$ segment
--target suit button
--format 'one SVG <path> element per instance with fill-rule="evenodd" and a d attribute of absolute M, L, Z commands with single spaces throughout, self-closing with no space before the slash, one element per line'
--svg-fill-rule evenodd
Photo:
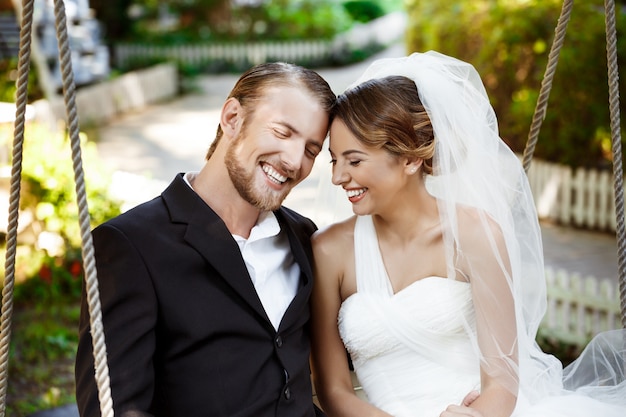
<path fill-rule="evenodd" d="M 281 346 L 282 348 L 283 342 L 281 336 L 278 336 L 275 340 L 276 345 L 280 348 Z"/>
<path fill-rule="evenodd" d="M 290 388 L 288 387 L 286 388 L 285 388 L 284 392 L 284 396 L 286 400 L 290 400 L 291 396 Z"/>

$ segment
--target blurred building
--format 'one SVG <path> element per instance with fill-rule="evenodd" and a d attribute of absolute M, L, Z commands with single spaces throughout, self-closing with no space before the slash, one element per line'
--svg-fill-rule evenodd
<path fill-rule="evenodd" d="M 103 44 L 101 25 L 95 18 L 93 10 L 89 6 L 89 0 L 65 0 L 67 33 L 71 51 L 71 60 L 75 84 L 79 86 L 93 83 L 107 78 L 110 72 L 109 53 L 107 46 Z M 55 89 L 60 90 L 62 86 L 61 72 L 55 24 L 54 0 L 35 0 L 33 15 L 33 35 L 37 36 L 40 51 L 47 65 Z M 20 29 L 13 6 L 8 1 L 2 1 L 0 9 L 0 59 L 7 59 L 16 58 L 19 53 L 19 47 Z"/>
<path fill-rule="evenodd" d="M 93 10 L 89 8 L 89 0 L 65 0 L 66 18 L 68 39 L 71 51 L 71 62 L 76 86 L 94 83 L 108 77 L 110 71 L 108 47 L 103 44 L 101 26 L 94 16 Z M 55 25 L 54 0 L 35 0 L 33 16 L 33 29 L 38 37 L 41 52 L 45 57 L 51 76 L 56 88 L 60 89 L 62 85 L 58 46 Z"/>

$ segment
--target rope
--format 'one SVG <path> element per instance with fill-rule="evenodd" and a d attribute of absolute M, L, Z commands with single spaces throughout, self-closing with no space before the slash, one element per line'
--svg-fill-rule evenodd
<path fill-rule="evenodd" d="M 529 132 L 529 137 L 523 155 L 523 166 L 526 173 L 528 173 L 538 138 L 541 125 L 545 117 L 550 93 L 554 76 L 558 62 L 559 54 L 563 44 L 573 5 L 573 0 L 565 0 L 563 4 L 560 16 L 555 31 L 555 37 L 549 55 L 548 64 L 541 85 L 539 97 Z"/>
<path fill-rule="evenodd" d="M 75 99 L 75 87 L 71 64 L 71 55 L 67 34 L 66 14 L 63 0 L 55 0 L 55 24 L 58 38 L 63 88 L 67 114 L 75 178 L 87 295 L 91 323 L 96 379 L 102 416 L 111 417 L 113 413 L 99 294 L 90 226 L 90 218 L 87 203 L 82 165 L 78 120 Z M 28 80 L 30 65 L 30 51 L 34 0 L 23 0 L 18 67 L 17 97 L 14 135 L 5 274 L 0 321 L 0 417 L 4 417 L 5 413 L 9 347 L 10 341 L 17 233 L 19 212 L 21 168 Z M 616 45 L 615 6 L 613 0 L 605 0 L 606 17 L 607 57 L 609 69 L 609 98 L 613 152 L 618 245 L 618 270 L 620 281 L 620 298 L 623 324 L 626 329 L 626 232 L 624 224 L 624 204 L 619 105 L 618 74 Z M 523 158 L 524 169 L 528 173 L 542 121 L 545 117 L 551 87 L 574 1 L 565 0 L 555 32 L 555 38 L 550 51 L 548 65 L 542 81 L 540 93 Z"/>
<path fill-rule="evenodd" d="M 617 43 L 614 0 L 605 0 L 605 11 L 607 58 L 609 82 L 609 108 L 610 112 L 613 159 L 613 167 L 616 215 L 617 221 L 618 271 L 620 293 L 621 317 L 622 325 L 626 329 L 626 232 L 624 222 L 624 200 L 619 102 L 619 78 L 617 60 Z M 523 166 L 526 173 L 528 172 L 538 138 L 541 125 L 545 117 L 548 100 L 560 52 L 573 6 L 573 0 L 565 0 L 561 12 L 555 33 L 555 38 L 550 51 L 548 63 L 542 82 L 538 101 L 533 118 L 526 147 L 523 156 Z"/>
<path fill-rule="evenodd" d="M 619 97 L 619 77 L 617 59 L 617 43 L 614 0 L 605 0 L 605 12 L 607 55 L 607 60 L 609 80 L 609 99 L 610 121 L 612 141 L 615 202 L 616 217 L 617 223 L 616 228 L 618 248 L 618 272 L 620 292 L 621 316 L 622 325 L 626 329 L 626 232 L 624 222 L 624 198 L 620 120 Z"/>
<path fill-rule="evenodd" d="M 59 47 L 59 56 L 61 65 L 62 81 L 69 129 L 76 186 L 80 228 L 82 240 L 83 266 L 85 273 L 87 300 L 88 300 L 95 366 L 95 374 L 102 417 L 113 417 L 113 413 L 107 357 L 102 321 L 102 317 L 94 255 L 94 251 L 90 227 L 90 217 L 87 204 L 82 164 L 77 110 L 75 100 L 76 92 L 71 63 L 71 53 L 67 33 L 66 14 L 63 0 L 55 0 L 55 23 Z"/>
<path fill-rule="evenodd" d="M 18 58 L 18 76 L 16 98 L 16 115 L 14 125 L 14 135 L 8 224 L 7 235 L 7 243 L 4 286 L 2 292 L 2 306 L 0 320 L 0 417 L 4 417 L 5 413 L 8 372 L 8 355 L 10 343 L 12 314 L 13 310 L 13 297 L 15 265 L 15 259 L 17 247 L 17 233 L 19 213 L 21 172 L 22 168 L 22 154 L 24 135 L 24 128 L 27 99 L 28 78 L 30 66 L 30 48 L 34 0 L 24 0 L 20 29 L 20 46 Z"/>

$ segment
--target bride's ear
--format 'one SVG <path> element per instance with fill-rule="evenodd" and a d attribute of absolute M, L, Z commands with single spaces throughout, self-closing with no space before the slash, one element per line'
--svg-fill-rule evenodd
<path fill-rule="evenodd" d="M 421 158 L 410 158 L 405 161 L 405 167 L 404 167 L 406 175 L 412 175 L 418 172 L 421 167 L 423 163 L 423 159 Z"/>

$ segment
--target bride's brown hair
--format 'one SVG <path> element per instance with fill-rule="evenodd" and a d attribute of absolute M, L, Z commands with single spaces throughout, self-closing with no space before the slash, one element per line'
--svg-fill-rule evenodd
<path fill-rule="evenodd" d="M 356 137 L 356 138 L 367 146 L 379 149 L 385 149 L 393 155 L 400 156 L 421 158 L 423 162 L 423 173 L 432 175 L 432 159 L 435 147 L 433 128 L 429 117 L 419 98 L 416 84 L 410 79 L 403 76 L 389 76 L 382 78 L 369 80 L 345 92 L 338 97 L 333 113 L 333 118 L 339 118 Z"/>

